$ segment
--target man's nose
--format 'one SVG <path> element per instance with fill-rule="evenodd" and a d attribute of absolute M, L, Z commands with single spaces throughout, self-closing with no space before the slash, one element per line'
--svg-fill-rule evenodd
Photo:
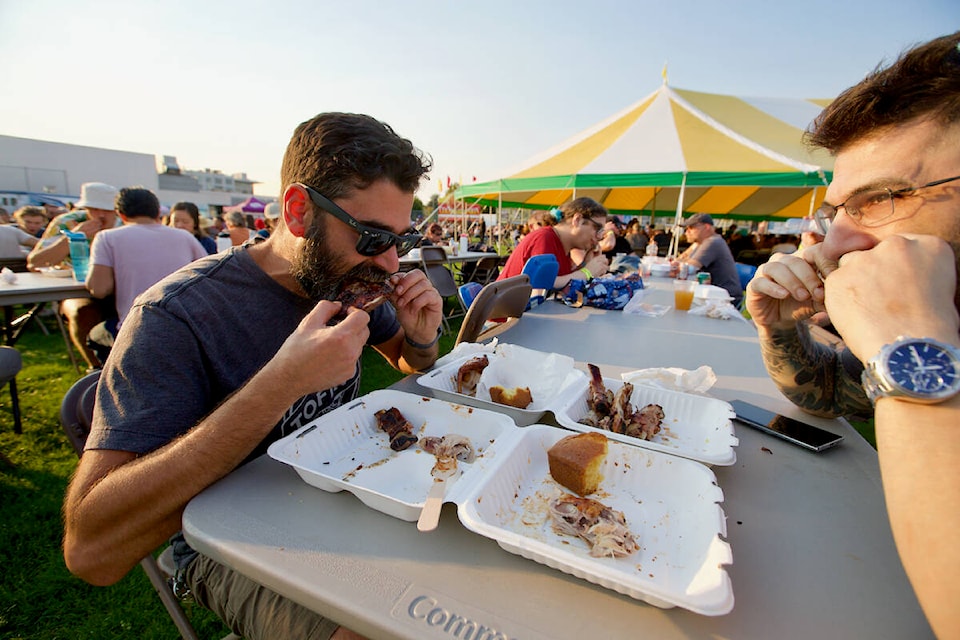
<path fill-rule="evenodd" d="M 870 230 L 855 223 L 849 216 L 841 214 L 835 217 L 824 239 L 821 249 L 823 256 L 833 261 L 838 261 L 841 256 L 853 251 L 869 250 L 879 243 L 879 239 Z"/>
<path fill-rule="evenodd" d="M 399 257 L 395 246 L 391 246 L 388 250 L 372 258 L 372 262 L 377 266 L 386 272 L 391 274 L 399 271 Z"/>

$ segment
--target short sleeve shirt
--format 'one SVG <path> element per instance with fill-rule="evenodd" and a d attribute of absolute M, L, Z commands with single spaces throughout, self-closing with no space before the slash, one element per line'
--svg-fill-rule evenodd
<path fill-rule="evenodd" d="M 137 299 L 119 333 L 98 385 L 94 426 L 85 446 L 90 449 L 115 449 L 144 454 L 160 447 L 189 430 L 233 392 L 245 384 L 273 355 L 315 305 L 312 301 L 287 290 L 261 270 L 243 247 L 198 260 L 152 287 Z M 270 435 L 259 444 L 250 457 L 263 454 L 270 443 L 357 396 L 361 371 L 358 364 L 356 374 L 344 384 L 305 396 L 289 407 Z M 388 302 L 371 311 L 369 345 L 381 344 L 395 335 L 400 326 L 393 308 Z"/>
<path fill-rule="evenodd" d="M 552 227 L 541 227 L 525 236 L 511 254 L 498 278 L 500 280 L 521 274 L 524 266 L 530 258 L 537 255 L 552 254 L 556 256 L 559 264 L 558 276 L 567 275 L 573 271 L 573 265 L 562 244 L 559 237 Z"/>

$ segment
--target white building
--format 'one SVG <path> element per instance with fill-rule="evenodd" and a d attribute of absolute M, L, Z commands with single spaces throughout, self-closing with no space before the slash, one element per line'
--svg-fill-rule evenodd
<path fill-rule="evenodd" d="M 81 183 L 90 182 L 104 182 L 120 188 L 128 186 L 142 186 L 156 193 L 162 204 L 168 206 L 180 201 L 195 202 L 202 212 L 215 213 L 223 207 L 240 203 L 252 194 L 255 182 L 242 173 L 227 176 L 216 170 L 191 171 L 181 170 L 173 156 L 156 157 L 150 154 L 122 151 L 0 135 L 0 206 L 11 212 L 26 204 L 40 204 L 51 199 L 64 203 L 79 200 Z"/>

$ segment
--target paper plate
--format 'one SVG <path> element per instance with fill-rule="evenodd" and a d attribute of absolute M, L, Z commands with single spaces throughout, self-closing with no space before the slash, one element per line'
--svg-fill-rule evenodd
<path fill-rule="evenodd" d="M 736 462 L 735 447 L 738 443 L 732 422 L 734 411 L 727 402 L 713 398 L 635 384 L 630 400 L 635 410 L 651 403 L 658 404 L 663 408 L 665 416 L 661 431 L 650 440 L 644 440 L 578 423 L 589 411 L 587 404 L 589 382 L 585 377 L 569 390 L 569 395 L 551 409 L 560 425 L 580 432 L 593 431 L 602 433 L 610 439 L 648 449 L 680 456 L 712 465 L 729 466 Z M 622 380 L 603 377 L 605 388 L 615 393 L 623 384 Z"/>

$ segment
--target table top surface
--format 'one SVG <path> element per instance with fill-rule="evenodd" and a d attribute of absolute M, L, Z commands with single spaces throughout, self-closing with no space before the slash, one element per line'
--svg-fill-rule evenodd
<path fill-rule="evenodd" d="M 517 325 L 499 336 L 501 341 L 572 356 L 581 368 L 588 362 L 598 364 L 606 377 L 644 367 L 712 367 L 719 379 L 709 394 L 727 400 L 740 399 L 809 421 L 846 436 L 842 445 L 817 455 L 734 423 L 739 443 L 735 465 L 712 468 L 720 485 L 733 564 L 728 567 L 736 602 L 732 613 L 711 618 L 678 608 L 660 609 L 501 550 L 495 542 L 469 531 L 458 522 L 456 505 L 445 504 L 438 530 L 419 534 L 415 526 L 367 508 L 348 492 L 328 493 L 308 485 L 289 467 L 264 456 L 240 469 L 193 499 L 184 515 L 184 533 L 196 549 L 363 634 L 378 638 L 451 638 L 443 622 L 465 619 L 515 638 L 684 638 L 933 637 L 897 557 L 887 519 L 876 453 L 845 421 L 805 417 L 778 392 L 765 373 L 754 328 L 748 323 L 710 319 L 672 310 L 658 319 L 549 302 L 525 314 Z M 670 304 L 669 281 L 653 279 L 649 295 L 653 303 Z M 432 395 L 410 376 L 393 387 L 421 395 Z"/>
<path fill-rule="evenodd" d="M 83 283 L 79 282 L 71 275 L 64 277 L 54 277 L 35 272 L 14 273 L 16 281 L 12 284 L 0 279 L 0 306 L 8 306 L 16 304 L 26 304 L 80 297 L 91 297 Z"/>
<path fill-rule="evenodd" d="M 489 252 L 482 252 L 469 251 L 456 254 L 458 255 L 446 254 L 447 262 L 455 263 L 460 262 L 475 262 L 486 257 L 498 257 L 498 254 Z M 408 254 L 399 259 L 400 265 L 416 265 L 421 263 L 421 259 L 418 254 L 414 257 Z"/>

